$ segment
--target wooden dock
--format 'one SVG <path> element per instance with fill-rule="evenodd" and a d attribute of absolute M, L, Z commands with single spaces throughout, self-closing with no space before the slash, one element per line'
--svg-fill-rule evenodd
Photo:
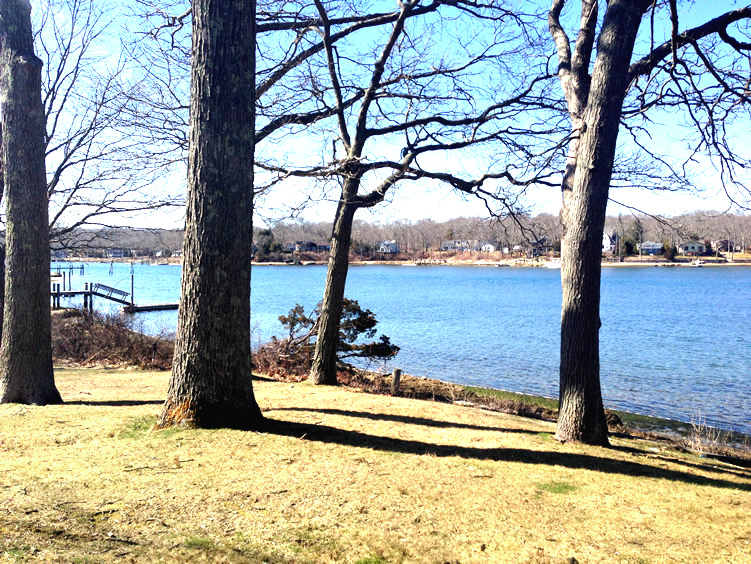
<path fill-rule="evenodd" d="M 123 306 L 121 309 L 124 313 L 132 314 L 133 313 L 154 311 L 173 310 L 178 309 L 180 303 L 156 303 L 158 304 L 130 305 Z"/>
<path fill-rule="evenodd" d="M 133 301 L 132 295 L 128 292 L 102 284 L 94 283 L 95 284 L 84 283 L 84 290 L 64 290 L 64 284 L 62 285 L 53 281 L 51 289 L 52 308 L 57 309 L 61 307 L 61 298 L 72 298 L 82 296 L 84 310 L 93 310 L 93 299 L 95 296 L 121 305 L 121 312 L 131 314 L 142 312 L 172 310 L 178 309 L 180 303 L 163 303 L 136 305 Z"/>

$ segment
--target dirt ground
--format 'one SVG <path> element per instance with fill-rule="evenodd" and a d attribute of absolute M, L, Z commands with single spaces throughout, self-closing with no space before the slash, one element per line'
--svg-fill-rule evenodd
<path fill-rule="evenodd" d="M 66 404 L 57 406 L 0 405 L 0 561 L 331 562 L 750 562 L 751 554 L 751 471 L 747 468 L 665 449 L 650 442 L 614 438 L 611 450 L 553 441 L 553 423 L 438 402 L 360 393 L 347 388 L 315 387 L 305 383 L 255 382 L 256 397 L 271 425 L 264 433 L 227 430 L 189 430 L 149 431 L 166 393 L 168 373 L 115 370 L 58 369 L 57 383 Z"/>

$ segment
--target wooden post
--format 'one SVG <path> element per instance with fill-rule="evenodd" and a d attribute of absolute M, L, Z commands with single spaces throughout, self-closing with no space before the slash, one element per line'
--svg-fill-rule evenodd
<path fill-rule="evenodd" d="M 84 284 L 83 305 L 83 307 L 84 311 L 88 310 L 90 306 L 89 307 L 90 298 L 91 300 L 89 293 L 89 284 L 88 282 Z"/>
<path fill-rule="evenodd" d="M 393 370 L 392 374 L 391 391 L 393 396 L 399 395 L 400 380 L 401 378 L 402 370 L 397 368 Z"/>

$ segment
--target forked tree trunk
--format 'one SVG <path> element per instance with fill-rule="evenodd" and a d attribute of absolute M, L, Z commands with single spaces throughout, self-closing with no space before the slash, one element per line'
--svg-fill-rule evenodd
<path fill-rule="evenodd" d="M 254 28 L 255 2 L 212 0 L 195 0 L 193 4 L 192 69 L 189 169 L 189 186 L 181 293 L 175 354 L 168 394 L 157 428 L 176 426 L 258 428 L 264 420 L 254 397 L 251 382 L 250 321 L 250 279 L 254 130 Z"/>
<path fill-rule="evenodd" d="M 62 403 L 62 399 L 55 385 L 52 362 L 49 278 L 49 242 L 44 143 L 45 119 L 41 96 L 41 60 L 34 55 L 30 17 L 31 7 L 28 0 L 1 0 L 0 5 L 0 76 L 2 80 L 0 99 L 3 138 L 1 154 L 5 187 L 7 263 L 3 329 L 0 350 L 0 403 L 9 402 L 40 404 Z"/>
<path fill-rule="evenodd" d="M 313 383 L 333 385 L 337 383 L 336 371 L 337 359 L 337 349 L 339 341 L 339 330 L 349 263 L 349 256 L 353 219 L 357 208 L 342 201 L 338 207 L 333 229 L 325 289 L 318 322 L 319 328 L 309 381 Z"/>
<path fill-rule="evenodd" d="M 577 152 L 576 171 L 572 193 L 565 201 L 566 209 L 562 215 L 566 222 L 562 250 L 562 278 L 563 300 L 561 326 L 560 407 L 556 435 L 558 439 L 598 445 L 609 445 L 600 384 L 599 354 L 601 245 L 609 188 L 626 85 L 625 80 L 642 14 L 644 1 L 614 0 L 609 3 L 600 33 L 587 106 L 584 115 L 585 130 L 581 134 Z"/>

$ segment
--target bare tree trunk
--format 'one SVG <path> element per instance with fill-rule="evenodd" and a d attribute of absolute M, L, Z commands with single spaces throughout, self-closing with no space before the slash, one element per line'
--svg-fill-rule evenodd
<path fill-rule="evenodd" d="M 0 245 L 0 343 L 1 341 L 4 322 L 5 289 L 6 285 L 6 249 L 5 245 Z"/>
<path fill-rule="evenodd" d="M 598 42 L 596 59 L 576 159 L 576 170 L 572 193 L 565 200 L 565 233 L 562 245 L 562 278 L 563 300 L 561 326 L 560 407 L 556 437 L 560 439 L 608 446 L 607 429 L 601 393 L 599 355 L 601 246 L 608 194 L 626 85 L 626 76 L 636 36 L 642 16 L 642 2 L 615 0 L 609 3 Z"/>
<path fill-rule="evenodd" d="M 6 246 L 4 242 L 3 244 L 0 244 L 0 342 L 1 342 L 3 322 L 4 318 L 5 288 L 6 266 L 5 267 L 6 257 Z M 4 172 L 2 152 L 2 124 L 0 120 L 0 203 L 4 196 Z M 2 71 L 0 71 L 0 78 L 2 75 Z"/>
<path fill-rule="evenodd" d="M 45 119 L 41 96 L 41 61 L 34 53 L 30 18 L 31 8 L 29 0 L 3 0 L 0 4 L 0 72 L 2 87 L 0 102 L 2 109 L 2 155 L 7 221 L 6 228 L 7 262 L 3 331 L 0 349 L 0 402 L 11 402 L 41 404 L 61 403 L 62 399 L 55 385 L 52 362 L 49 290 L 49 238 L 44 145 Z"/>
<path fill-rule="evenodd" d="M 357 207 L 340 200 L 333 229 L 327 275 L 320 315 L 318 320 L 319 326 L 313 361 L 309 379 L 312 383 L 333 385 L 337 383 L 336 373 L 338 338 L 348 269 L 353 219 Z M 358 189 L 348 190 L 343 193 L 356 193 Z"/>
<path fill-rule="evenodd" d="M 258 428 L 264 419 L 254 397 L 251 382 L 250 320 L 250 278 L 254 133 L 255 1 L 249 7 L 243 2 L 226 2 L 219 0 L 194 0 L 193 5 L 193 44 L 189 170 L 189 186 L 181 296 L 175 354 L 168 394 L 157 429 L 176 425 L 207 427 Z"/>

